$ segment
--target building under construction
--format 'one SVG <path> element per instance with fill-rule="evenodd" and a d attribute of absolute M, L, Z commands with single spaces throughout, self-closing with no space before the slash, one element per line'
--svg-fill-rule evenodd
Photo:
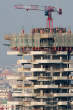
<path fill-rule="evenodd" d="M 65 29 L 67 28 L 61 28 L 55 27 L 57 28 L 38 28 L 32 29 L 32 33 L 28 34 L 25 34 L 24 31 L 22 33 L 18 34 L 7 35 L 5 36 L 5 40 L 9 40 L 9 43 L 10 51 L 7 52 L 7 54 L 15 54 L 23 57 L 21 58 L 23 59 L 18 60 L 17 63 L 19 66 L 18 71 L 20 74 L 20 78 L 16 79 L 18 84 L 13 86 L 13 91 L 12 96 L 14 99 L 15 100 L 13 104 L 17 101 L 19 102 L 16 106 L 17 110 L 73 110 L 73 84 L 72 82 L 73 78 L 72 74 L 73 70 L 73 68 L 71 68 L 72 63 L 71 57 L 73 54 L 73 35 L 70 29 L 68 30 Z M 30 60 L 29 58 L 30 56 Z"/>
<path fill-rule="evenodd" d="M 73 54 L 73 35 L 69 29 L 67 32 L 65 28 L 57 28 L 50 30 L 48 28 L 42 29 L 33 29 L 31 34 L 26 34 L 22 33 L 18 35 L 6 35 L 5 38 L 6 40 L 10 40 L 10 47 L 13 51 L 6 52 L 9 54 L 13 54 L 22 55 L 22 59 L 18 60 L 17 63 L 18 64 L 19 64 L 18 72 L 20 72 L 20 78 L 16 80 L 18 82 L 16 86 L 12 86 L 14 87 L 12 96 L 19 101 L 21 99 L 22 104 L 21 102 L 18 106 L 24 110 L 24 109 L 27 110 L 72 110 L 73 100 L 73 87 L 72 82 L 73 78 L 72 74 L 73 68 L 70 67 L 70 66 L 73 62 L 72 63 L 71 57 Z M 27 58 L 24 56 L 32 56 L 30 60 Z"/>

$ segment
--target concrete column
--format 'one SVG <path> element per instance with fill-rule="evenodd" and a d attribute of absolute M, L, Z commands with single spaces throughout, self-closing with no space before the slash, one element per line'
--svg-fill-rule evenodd
<path fill-rule="evenodd" d="M 53 72 L 51 70 L 51 75 L 53 78 Z"/>
<path fill-rule="evenodd" d="M 40 74 L 41 78 L 43 75 L 44 74 Z"/>
<path fill-rule="evenodd" d="M 60 61 L 62 61 L 62 56 L 60 56 Z"/>
<path fill-rule="evenodd" d="M 34 56 L 32 54 L 32 62 L 34 60 Z M 34 66 L 34 64 L 32 64 L 32 69 Z"/>
<path fill-rule="evenodd" d="M 41 68 L 43 68 L 43 65 L 41 63 Z"/>
<path fill-rule="evenodd" d="M 51 56 L 50 54 L 50 60 L 54 59 L 53 58 L 52 54 Z"/>
<path fill-rule="evenodd" d="M 41 86 L 43 82 L 40 82 L 40 84 Z"/>
<path fill-rule="evenodd" d="M 14 105 L 14 110 L 16 110 L 16 105 Z"/>
<path fill-rule="evenodd" d="M 40 99 L 41 102 L 43 102 L 43 99 Z"/>
<path fill-rule="evenodd" d="M 32 62 L 34 60 L 34 56 L 32 54 Z"/>
<path fill-rule="evenodd" d="M 22 72 L 22 76 L 23 80 L 22 85 L 22 91 L 24 94 L 24 72 Z M 23 53 L 22 60 L 24 60 L 24 55 Z M 24 70 L 24 65 L 22 65 L 22 69 Z"/>
<path fill-rule="evenodd" d="M 32 76 L 34 76 L 34 73 L 32 71 Z"/>
<path fill-rule="evenodd" d="M 41 55 L 41 60 L 43 60 L 43 57 Z"/>
<path fill-rule="evenodd" d="M 23 110 L 22 106 L 21 105 L 19 110 Z"/>
<path fill-rule="evenodd" d="M 43 90 L 40 90 L 40 93 L 42 97 L 43 95 Z"/>
<path fill-rule="evenodd" d="M 34 83 L 32 81 L 32 86 L 34 86 Z"/>
<path fill-rule="evenodd" d="M 60 78 L 62 76 L 62 72 L 60 72 Z"/>
<path fill-rule="evenodd" d="M 9 109 L 7 110 L 14 110 L 14 106 L 16 105 L 12 105 L 8 106 Z"/>
<path fill-rule="evenodd" d="M 51 65 L 50 70 L 51 74 L 53 71 L 53 67 Z"/>
<path fill-rule="evenodd" d="M 41 110 L 43 110 L 43 107 L 41 107 Z"/>
<path fill-rule="evenodd" d="M 34 94 L 34 90 L 32 90 L 32 94 Z"/>

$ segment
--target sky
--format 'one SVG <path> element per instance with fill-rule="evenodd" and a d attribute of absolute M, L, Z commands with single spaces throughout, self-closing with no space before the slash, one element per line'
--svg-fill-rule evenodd
<path fill-rule="evenodd" d="M 4 35 L 7 34 L 19 33 L 24 26 L 25 33 L 29 33 L 33 27 L 45 27 L 46 25 L 46 17 L 44 16 L 44 12 L 27 12 L 23 10 L 16 10 L 14 7 L 15 4 L 17 4 L 32 5 L 30 4 L 35 5 L 47 5 L 56 6 L 58 8 L 62 8 L 63 12 L 62 16 L 59 16 L 56 14 L 53 15 L 54 19 L 54 27 L 56 26 L 60 26 L 70 28 L 72 29 L 72 33 L 73 31 L 73 11 L 72 13 L 73 9 L 73 0 L 0 0 L 0 66 L 7 66 L 9 65 L 16 64 L 16 60 L 19 58 L 16 56 L 8 56 L 6 53 L 8 49 L 9 51 L 9 48 L 4 46 L 3 44 L 7 41 L 4 40 Z"/>

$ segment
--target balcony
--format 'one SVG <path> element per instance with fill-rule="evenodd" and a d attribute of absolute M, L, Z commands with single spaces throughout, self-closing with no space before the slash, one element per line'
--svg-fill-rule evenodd
<path fill-rule="evenodd" d="M 70 78 L 63 76 L 56 77 L 58 76 L 53 76 L 53 80 L 68 80 Z"/>
<path fill-rule="evenodd" d="M 53 68 L 51 69 L 49 68 L 44 71 L 51 72 L 49 71 L 56 72 L 73 72 L 73 68 L 61 68 L 55 69 L 57 68 Z"/>
<path fill-rule="evenodd" d="M 12 96 L 15 97 L 33 97 L 37 96 L 33 93 L 27 93 L 23 92 L 25 93 L 13 93 Z"/>
<path fill-rule="evenodd" d="M 31 85 L 32 86 L 24 86 L 24 89 L 26 89 L 30 88 L 31 89 L 35 87 Z"/>
<path fill-rule="evenodd" d="M 20 72 L 30 72 L 31 69 L 29 68 L 24 69 L 26 68 L 18 68 L 17 71 Z"/>
<path fill-rule="evenodd" d="M 38 79 L 37 75 L 36 77 L 32 76 L 30 77 L 25 77 L 25 80 L 38 80 Z"/>
<path fill-rule="evenodd" d="M 33 64 L 46 63 L 58 63 L 56 64 L 61 63 L 62 63 L 62 60 L 58 59 L 60 60 L 55 60 L 51 59 L 53 60 L 49 59 L 38 59 L 40 60 L 35 60 L 34 59 Z"/>
<path fill-rule="evenodd" d="M 21 59 L 23 60 L 19 60 L 18 59 L 17 64 L 31 64 L 31 60 L 25 60 Z"/>
<path fill-rule="evenodd" d="M 31 106 L 42 106 L 46 105 L 46 102 L 31 102 Z"/>
<path fill-rule="evenodd" d="M 58 72 L 63 71 L 65 70 L 62 68 L 48 68 L 44 70 L 47 72 L 52 72 L 50 71 L 54 72 Z"/>
<path fill-rule="evenodd" d="M 20 80 L 20 75 L 10 75 L 6 76 L 7 81 L 8 80 L 13 80 L 11 79 L 16 80 Z"/>
<path fill-rule="evenodd" d="M 52 93 L 41 93 L 43 94 L 39 93 L 35 93 L 37 98 L 40 98 L 38 97 L 42 98 L 53 97 L 54 94 Z"/>
<path fill-rule="evenodd" d="M 71 60 L 61 60 L 66 64 L 73 64 L 73 61 Z"/>
<path fill-rule="evenodd" d="M 48 52 L 44 51 L 31 51 L 30 54 L 33 55 L 39 55 L 46 54 Z"/>
<path fill-rule="evenodd" d="M 73 95 L 73 93 L 56 93 L 55 92 L 54 97 L 72 97 Z"/>
<path fill-rule="evenodd" d="M 46 102 L 34 102 L 36 101 L 32 102 L 33 101 L 29 102 L 25 102 L 23 103 L 25 107 L 26 106 L 42 106 L 46 105 Z"/>
<path fill-rule="evenodd" d="M 60 85 L 62 86 L 58 86 L 58 88 L 67 89 L 72 89 L 73 87 L 73 86 L 69 85 L 68 86 L 66 85 Z"/>
<path fill-rule="evenodd" d="M 12 96 L 15 97 L 24 97 L 24 95 L 21 91 L 21 93 L 12 93 Z"/>
<path fill-rule="evenodd" d="M 58 85 L 34 85 L 34 89 L 39 89 L 42 88 L 40 89 L 51 88 L 58 88 Z"/>
<path fill-rule="evenodd" d="M 20 55 L 20 52 L 18 51 L 7 51 L 7 55 Z"/>
<path fill-rule="evenodd" d="M 40 71 L 45 72 L 46 71 L 47 72 L 51 72 L 49 71 L 56 72 L 61 72 L 59 71 L 64 72 L 62 71 L 69 72 L 73 72 L 73 68 L 57 68 L 59 69 L 53 68 L 52 69 L 50 68 L 45 69 L 47 68 L 18 68 L 17 71 L 20 72 L 38 72 L 36 71 L 42 72 Z"/>
<path fill-rule="evenodd" d="M 65 73 L 66 71 L 71 72 L 73 72 L 73 68 L 64 68 Z"/>
<path fill-rule="evenodd" d="M 44 73 L 45 69 L 46 68 L 31 68 L 32 73 L 33 72 L 38 71 L 40 72 L 43 71 Z"/>
<path fill-rule="evenodd" d="M 25 107 L 27 107 L 31 106 L 31 102 L 25 101 L 23 103 L 24 108 Z"/>
<path fill-rule="evenodd" d="M 38 79 L 38 81 L 51 81 L 52 80 L 52 76 L 39 76 Z"/>
<path fill-rule="evenodd" d="M 56 104 L 59 105 L 67 105 L 69 103 L 66 101 L 60 101 Z"/>
<path fill-rule="evenodd" d="M 73 64 L 73 61 L 71 60 L 66 60 L 56 59 L 58 60 L 52 59 L 42 59 L 32 60 L 34 61 L 30 60 L 26 60 L 22 59 L 20 60 L 19 61 L 18 59 L 17 64 L 29 64 L 33 63 L 33 64 L 46 63 L 62 63 L 69 64 Z"/>
<path fill-rule="evenodd" d="M 22 105 L 23 104 L 22 101 L 16 101 L 12 100 L 14 101 L 7 101 L 7 104 L 10 105 Z"/>
<path fill-rule="evenodd" d="M 67 51 L 57 51 L 57 55 L 67 55 Z"/>

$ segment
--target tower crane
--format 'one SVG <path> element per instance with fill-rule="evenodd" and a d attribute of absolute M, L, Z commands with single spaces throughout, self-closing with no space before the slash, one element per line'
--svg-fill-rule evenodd
<path fill-rule="evenodd" d="M 17 9 L 23 9 L 27 11 L 33 11 L 31 10 L 36 11 L 44 11 L 45 15 L 46 17 L 47 15 L 47 27 L 48 29 L 48 25 L 50 29 L 53 28 L 53 20 L 52 13 L 55 12 L 60 15 L 62 15 L 62 9 L 61 8 L 57 9 L 56 7 L 52 6 L 47 6 L 33 5 L 29 5 L 17 4 L 19 5 L 15 5 L 13 6 Z"/>

